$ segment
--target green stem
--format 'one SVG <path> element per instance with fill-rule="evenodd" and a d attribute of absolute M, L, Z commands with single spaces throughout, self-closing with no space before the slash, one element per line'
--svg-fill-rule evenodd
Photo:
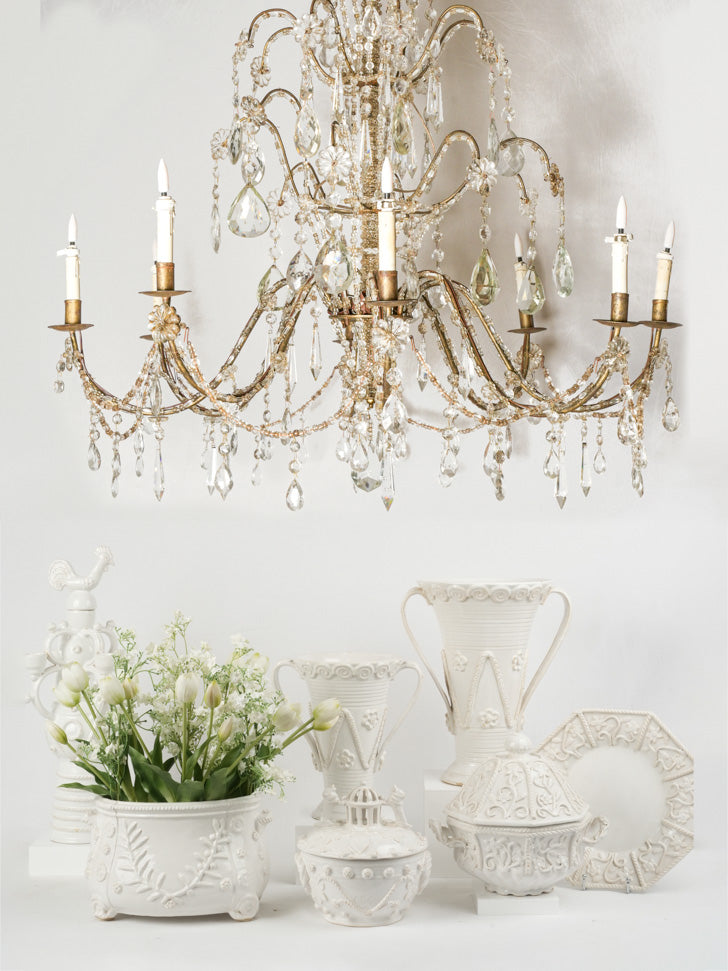
<path fill-rule="evenodd" d="M 91 730 L 93 735 L 102 740 L 105 746 L 108 744 L 99 726 L 95 725 L 89 718 L 79 703 L 77 707 L 79 712 Z"/>
<path fill-rule="evenodd" d="M 309 733 L 312 729 L 314 718 L 312 717 L 292 733 L 282 744 L 281 751 L 300 738 Z"/>
<path fill-rule="evenodd" d="M 188 705 L 186 702 L 183 706 L 183 728 L 182 749 L 181 772 L 181 781 L 186 781 L 187 761 L 188 733 Z"/>
<path fill-rule="evenodd" d="M 131 708 L 131 701 L 127 701 L 127 707 L 122 706 L 122 709 L 130 725 L 135 738 L 139 743 L 146 757 L 151 760 L 151 755 L 141 736 L 133 719 Z"/>
<path fill-rule="evenodd" d="M 210 712 L 208 734 L 208 738 L 205 745 L 204 755 L 201 769 L 203 778 L 204 778 L 209 752 L 210 743 L 212 739 L 212 732 L 214 709 L 210 708 Z"/>

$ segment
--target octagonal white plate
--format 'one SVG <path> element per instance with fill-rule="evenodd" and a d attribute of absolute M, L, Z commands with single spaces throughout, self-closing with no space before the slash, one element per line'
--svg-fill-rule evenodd
<path fill-rule="evenodd" d="M 651 712 L 608 710 L 582 710 L 573 714 L 536 750 L 559 765 L 573 787 L 586 800 L 593 815 L 606 817 L 609 829 L 595 846 L 586 848 L 583 866 L 569 879 L 579 888 L 637 891 L 651 887 L 689 852 L 693 845 L 693 758 Z"/>

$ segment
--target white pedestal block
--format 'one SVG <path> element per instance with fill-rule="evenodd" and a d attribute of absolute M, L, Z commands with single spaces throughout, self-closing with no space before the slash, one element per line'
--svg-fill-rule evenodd
<path fill-rule="evenodd" d="M 450 785 L 440 780 L 441 771 L 433 770 L 426 770 L 424 778 L 424 813 L 426 833 L 432 858 L 432 878 L 452 878 L 461 880 L 468 876 L 455 862 L 452 849 L 441 844 L 436 838 L 429 826 L 430 818 L 445 823 L 444 811 L 447 806 L 457 794 L 461 787 Z"/>
<path fill-rule="evenodd" d="M 64 877 L 83 878 L 90 849 L 90 843 L 76 844 L 62 844 L 46 838 L 35 841 L 30 845 L 28 855 L 28 871 L 30 877 Z"/>
<path fill-rule="evenodd" d="M 480 916 L 491 916 L 512 915 L 519 916 L 548 915 L 558 912 L 560 902 L 556 891 L 530 896 L 514 896 L 497 894 L 485 890 L 474 880 L 475 887 L 473 894 L 476 914 Z"/>

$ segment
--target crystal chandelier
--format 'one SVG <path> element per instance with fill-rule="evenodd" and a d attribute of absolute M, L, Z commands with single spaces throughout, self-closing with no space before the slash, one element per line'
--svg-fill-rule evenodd
<path fill-rule="evenodd" d="M 560 507 L 566 502 L 565 429 L 570 418 L 581 423 L 580 487 L 588 495 L 593 473 L 605 472 L 604 421 L 614 418 L 618 441 L 631 451 L 632 487 L 643 495 L 645 404 L 658 368 L 664 369 L 666 394 L 661 423 L 671 432 L 679 425 L 664 330 L 678 326 L 666 318 L 674 229 L 671 223 L 657 261 L 657 279 L 650 320 L 628 320 L 626 205 L 619 200 L 615 233 L 607 237 L 612 257 L 612 297 L 605 349 L 566 390 L 557 388 L 534 337 L 545 329 L 535 323 L 547 295 L 537 268 L 538 193 L 526 178 L 542 179 L 559 212 L 558 234 L 548 253 L 556 296 L 568 298 L 575 278 L 565 239 L 564 179 L 541 145 L 514 131 L 510 68 L 502 46 L 472 8 L 457 4 L 441 13 L 410 0 L 316 0 L 302 17 L 278 8 L 258 14 L 233 48 L 233 122 L 213 135 L 212 244 L 217 252 L 222 239 L 220 166 L 243 172 L 231 205 L 222 207 L 231 234 L 248 239 L 269 235 L 271 264 L 258 285 L 256 306 L 217 374 L 204 375 L 190 333 L 171 300 L 187 291 L 174 289 L 173 228 L 175 207 L 164 162 L 160 163 L 156 254 L 148 329 L 149 350 L 133 385 L 120 397 L 109 392 L 89 373 L 83 348 L 77 228 L 72 216 L 66 258 L 65 323 L 54 328 L 67 333 L 54 390 L 63 391 L 63 372 L 77 370 L 91 409 L 88 467 L 99 470 L 101 432 L 111 440 L 111 495 L 119 494 L 122 442 L 130 438 L 138 477 L 152 441 L 154 494 L 160 501 L 166 488 L 161 446 L 169 418 L 190 411 L 202 417 L 202 462 L 209 491 L 225 498 L 233 487 L 234 461 L 241 431 L 253 436 L 253 485 L 276 448 L 286 449 L 290 476 L 285 502 L 292 511 L 304 505 L 301 475 L 308 437 L 331 427 L 338 435 L 334 452 L 358 490 L 379 493 L 387 510 L 395 499 L 395 465 L 408 455 L 407 429 L 415 425 L 441 436 L 440 483 L 448 487 L 456 476 L 461 436 L 479 430 L 484 437 L 483 467 L 498 500 L 504 499 L 504 470 L 512 451 L 512 427 L 520 421 L 548 423 L 545 471 Z M 528 238 L 515 237 L 516 315 L 508 305 L 497 309 L 517 322 L 518 351 L 511 352 L 491 319 L 502 278 L 489 251 L 491 194 L 498 178 L 515 182 Z M 441 53 L 460 31 L 469 32 L 487 75 L 488 107 L 479 134 L 444 128 Z M 459 205 L 471 205 L 478 199 L 481 222 L 470 281 L 461 283 L 443 274 L 442 220 Z M 271 51 L 279 42 L 300 53 L 300 90 L 271 86 Z M 627 329 L 639 324 L 652 329 L 646 359 L 638 375 L 630 377 Z M 446 195 L 433 186 L 450 148 L 465 155 L 456 186 Z M 438 403 L 438 421 L 418 417 L 417 398 L 421 391 Z M 433 240 L 432 264 L 424 269 L 420 258 L 426 238 Z M 420 391 L 404 387 L 406 375 L 415 374 Z M 590 451 L 588 421 L 595 425 L 595 450 Z M 240 75 L 247 63 L 251 84 L 243 88 Z M 311 378 L 298 372 L 305 353 Z M 262 179 L 278 185 L 263 197 Z M 256 351 L 253 333 L 266 336 Z"/>

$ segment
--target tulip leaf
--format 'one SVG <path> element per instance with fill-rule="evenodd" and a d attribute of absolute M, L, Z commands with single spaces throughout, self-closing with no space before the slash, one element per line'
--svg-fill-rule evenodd
<path fill-rule="evenodd" d="M 155 738 L 154 745 L 150 754 L 152 762 L 154 765 L 160 768 L 166 769 L 169 767 L 164 765 L 163 756 L 163 752 L 161 742 L 158 734 Z"/>
<path fill-rule="evenodd" d="M 205 794 L 205 789 L 204 784 L 200 781 L 193 781 L 189 780 L 179 784 L 178 791 L 178 801 L 183 802 L 190 802 L 203 801 Z"/>
<path fill-rule="evenodd" d="M 179 784 L 173 779 L 169 773 L 146 761 L 145 757 L 133 749 L 129 751 L 130 756 L 137 777 L 141 780 L 142 784 L 154 801 L 179 802 L 178 796 Z"/>
<path fill-rule="evenodd" d="M 232 781 L 234 784 L 235 774 L 228 768 L 219 768 L 210 774 L 204 785 L 205 800 L 215 800 L 228 797 Z"/>
<path fill-rule="evenodd" d="M 59 784 L 61 788 L 78 789 L 94 793 L 103 797 L 108 797 L 108 790 L 106 787 L 95 784 L 84 784 L 77 782 L 70 783 Z"/>

